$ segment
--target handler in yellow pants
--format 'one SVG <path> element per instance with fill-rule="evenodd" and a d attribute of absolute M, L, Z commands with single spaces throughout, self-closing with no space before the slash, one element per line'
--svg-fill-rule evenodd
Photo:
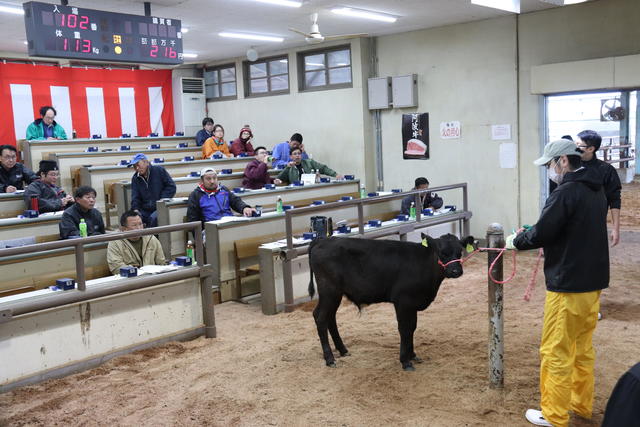
<path fill-rule="evenodd" d="M 542 156 L 533 163 L 547 167 L 549 176 L 559 185 L 549 196 L 537 223 L 527 230 L 522 230 L 507 237 L 505 248 L 525 250 L 543 247 L 545 256 L 544 269 L 546 289 L 546 296 L 543 331 L 540 349 L 541 362 L 540 373 L 541 410 L 530 408 L 525 413 L 525 418 L 534 425 L 563 427 L 568 425 L 570 411 L 587 418 L 591 418 L 594 392 L 594 368 L 595 352 L 592 345 L 592 337 L 597 321 L 600 291 L 609 286 L 609 261 L 607 228 L 606 224 L 607 202 L 601 183 L 601 176 L 581 167 L 581 152 L 570 140 L 557 140 L 546 145 Z"/>
<path fill-rule="evenodd" d="M 540 373 L 541 407 L 544 418 L 554 426 L 567 426 L 569 421 L 569 410 L 585 418 L 591 418 L 594 389 L 594 371 L 595 352 L 592 345 L 592 336 L 596 326 L 600 292 L 599 291 L 572 293 L 547 291 L 546 295 L 544 321 L 540 351 L 541 362 Z"/>

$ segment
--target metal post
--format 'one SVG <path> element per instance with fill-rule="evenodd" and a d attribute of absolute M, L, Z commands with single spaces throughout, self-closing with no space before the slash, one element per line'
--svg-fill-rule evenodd
<path fill-rule="evenodd" d="M 202 234 L 202 225 L 200 222 L 193 231 L 195 246 L 195 256 L 196 262 L 201 266 L 200 283 L 200 287 L 202 303 L 203 319 L 205 326 L 205 338 L 216 338 L 216 332 L 212 281 L 211 266 L 205 264 L 204 248 Z"/>
<path fill-rule="evenodd" d="M 364 235 L 364 220 L 363 205 L 362 203 L 358 203 L 357 207 L 358 213 L 358 221 L 359 233 L 360 235 Z"/>
<path fill-rule="evenodd" d="M 503 329 L 503 286 L 492 281 L 491 276 L 496 280 L 503 281 L 503 258 L 501 257 L 495 264 L 490 276 L 488 278 L 488 315 L 489 320 L 488 351 L 490 387 L 495 388 L 502 388 L 504 383 L 504 370 L 503 366 L 504 352 Z M 489 224 L 487 231 L 487 248 L 503 248 L 505 244 L 503 227 L 497 223 Z M 488 251 L 488 266 L 489 268 L 499 254 L 499 251 Z"/>
<path fill-rule="evenodd" d="M 77 285 L 77 289 L 81 291 L 85 291 L 86 289 L 85 271 L 84 254 L 84 247 L 80 239 L 78 239 L 75 248 L 75 256 L 77 276 L 76 279 Z"/>
<path fill-rule="evenodd" d="M 462 188 L 463 192 L 463 210 L 466 212 L 468 209 L 468 192 L 467 185 L 468 184 L 464 183 Z M 463 233 L 461 237 L 470 235 L 470 221 L 467 217 L 463 221 L 463 226 L 462 230 L 459 230 Z"/>
<path fill-rule="evenodd" d="M 290 211 L 285 211 L 285 227 L 287 243 L 287 248 L 284 252 L 285 256 L 283 264 L 283 275 L 284 297 L 285 302 L 284 311 L 289 312 L 293 311 L 294 298 L 293 293 L 293 284 L 291 260 L 290 256 L 293 249 L 292 215 Z"/>

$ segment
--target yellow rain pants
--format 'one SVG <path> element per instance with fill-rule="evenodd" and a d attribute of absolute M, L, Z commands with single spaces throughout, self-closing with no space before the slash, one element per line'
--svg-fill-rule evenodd
<path fill-rule="evenodd" d="M 592 345 L 592 336 L 597 323 L 600 290 L 591 292 L 577 293 L 546 292 L 544 315 L 544 321 L 540 351 L 541 362 L 540 373 L 541 407 L 544 418 L 555 427 L 566 427 L 569 422 L 569 410 L 585 418 L 591 418 L 594 390 L 594 370 L 595 352 Z"/>

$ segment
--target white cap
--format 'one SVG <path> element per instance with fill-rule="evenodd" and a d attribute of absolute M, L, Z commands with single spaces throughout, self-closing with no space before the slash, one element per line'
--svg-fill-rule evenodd
<path fill-rule="evenodd" d="M 213 173 L 217 175 L 217 171 L 212 167 L 208 166 L 210 167 L 206 167 L 200 170 L 200 176 L 203 176 L 208 173 Z"/>

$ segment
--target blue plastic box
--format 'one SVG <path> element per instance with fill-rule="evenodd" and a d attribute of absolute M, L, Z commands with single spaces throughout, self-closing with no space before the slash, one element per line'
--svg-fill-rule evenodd
<path fill-rule="evenodd" d="M 61 279 L 57 279 L 56 282 L 56 287 L 59 287 L 58 288 L 66 291 L 67 290 L 75 289 L 75 280 L 71 278 L 63 278 Z"/>
<path fill-rule="evenodd" d="M 192 261 L 190 257 L 186 256 L 180 256 L 175 259 L 177 265 L 182 266 L 188 266 L 192 265 Z"/>
<path fill-rule="evenodd" d="M 137 268 L 132 266 L 125 266 L 120 268 L 119 273 L 121 277 L 136 277 L 137 275 Z"/>

